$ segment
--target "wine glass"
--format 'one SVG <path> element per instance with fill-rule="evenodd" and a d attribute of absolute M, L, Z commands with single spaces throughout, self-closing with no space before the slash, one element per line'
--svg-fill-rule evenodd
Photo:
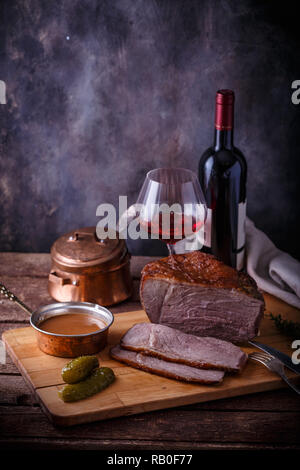
<path fill-rule="evenodd" d="M 204 197 L 197 177 L 195 173 L 189 170 L 182 168 L 160 168 L 149 171 L 147 174 L 135 206 L 139 212 L 139 220 L 141 229 L 149 234 L 152 239 L 159 239 L 163 241 L 167 244 L 170 255 L 172 256 L 174 251 L 174 246 L 178 241 L 190 236 L 199 231 L 205 222 L 207 211 Z"/>

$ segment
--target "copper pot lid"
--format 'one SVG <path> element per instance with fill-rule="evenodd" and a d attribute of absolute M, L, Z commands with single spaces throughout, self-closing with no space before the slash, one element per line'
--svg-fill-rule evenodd
<path fill-rule="evenodd" d="M 51 248 L 51 255 L 53 260 L 63 266 L 73 268 L 88 267 L 100 265 L 105 270 L 120 263 L 128 251 L 124 240 L 120 240 L 118 236 L 118 232 L 114 232 L 110 231 L 110 238 L 99 240 L 96 234 L 95 227 L 88 227 L 75 230 L 63 235 L 55 241 Z"/>

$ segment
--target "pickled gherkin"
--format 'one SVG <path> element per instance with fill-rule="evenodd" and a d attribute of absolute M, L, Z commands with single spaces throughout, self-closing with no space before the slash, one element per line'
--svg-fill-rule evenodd
<path fill-rule="evenodd" d="M 65 402 L 72 402 L 80 400 L 91 396 L 101 391 L 107 387 L 115 380 L 115 376 L 113 370 L 107 367 L 100 367 L 100 368 L 93 370 L 90 376 L 84 380 L 80 382 L 74 384 L 70 384 L 66 385 L 63 389 L 58 392 L 61 399 Z"/>
<path fill-rule="evenodd" d="M 95 356 L 82 356 L 76 358 L 72 360 L 63 367 L 62 372 L 62 378 L 65 382 L 69 384 L 73 384 L 81 381 L 91 374 L 92 371 L 99 366 L 98 358 Z"/>

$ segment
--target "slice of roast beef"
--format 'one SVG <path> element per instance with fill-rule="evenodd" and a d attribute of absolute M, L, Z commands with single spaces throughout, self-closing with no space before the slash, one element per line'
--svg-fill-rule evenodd
<path fill-rule="evenodd" d="M 140 288 L 140 296 L 142 304 L 151 322 L 163 324 L 199 336 L 211 336 L 230 341 L 237 342 L 247 341 L 257 335 L 260 322 L 263 316 L 264 308 L 264 300 L 257 288 L 255 281 L 245 273 L 241 273 L 219 261 L 210 255 L 196 251 L 191 253 L 164 258 L 146 265 L 143 269 Z"/>
<path fill-rule="evenodd" d="M 110 354 L 115 359 L 136 368 L 162 376 L 179 380 L 204 384 L 214 384 L 223 381 L 224 371 L 200 369 L 177 363 L 164 361 L 155 357 L 148 356 L 132 351 L 124 349 L 117 345 L 111 349 Z"/>
<path fill-rule="evenodd" d="M 180 363 L 195 367 L 228 371 L 235 372 L 242 370 L 247 361 L 247 355 L 238 347 L 226 341 L 210 337 L 198 337 L 186 334 L 178 330 L 162 325 L 150 323 L 140 323 L 133 326 L 122 338 L 120 343 L 122 348 L 153 356 L 168 361 Z"/>

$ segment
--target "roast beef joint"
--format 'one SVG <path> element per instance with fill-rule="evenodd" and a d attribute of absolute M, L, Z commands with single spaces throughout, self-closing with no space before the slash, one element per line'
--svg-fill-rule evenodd
<path fill-rule="evenodd" d="M 140 296 L 143 307 L 151 322 L 161 324 L 198 336 L 209 336 L 233 342 L 244 342 L 254 338 L 257 334 L 264 310 L 264 302 L 263 297 L 257 288 L 255 281 L 247 274 L 236 270 L 219 261 L 214 256 L 195 251 L 190 253 L 164 258 L 147 264 L 142 271 L 140 290 Z"/>

